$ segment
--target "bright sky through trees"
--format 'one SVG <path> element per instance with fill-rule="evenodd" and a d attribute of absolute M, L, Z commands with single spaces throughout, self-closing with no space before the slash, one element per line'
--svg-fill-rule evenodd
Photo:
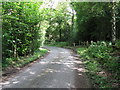
<path fill-rule="evenodd" d="M 42 5 L 41 5 L 40 9 L 43 8 L 51 8 L 56 9 L 58 5 L 60 2 L 64 2 L 65 0 L 60 1 L 58 0 L 50 0 L 52 1 L 48 0 L 44 0 Z M 75 10 L 73 10 L 70 6 L 70 2 L 69 1 L 64 3 L 67 3 L 67 9 L 70 15 L 71 14 L 72 16 L 72 13 L 76 14 Z"/>

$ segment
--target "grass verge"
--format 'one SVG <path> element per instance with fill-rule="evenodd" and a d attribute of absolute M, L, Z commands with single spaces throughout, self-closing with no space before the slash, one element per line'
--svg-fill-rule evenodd
<path fill-rule="evenodd" d="M 117 79 L 112 76 L 120 77 L 114 74 L 116 73 L 111 73 L 113 74 L 106 72 L 108 70 L 105 68 L 103 68 L 104 64 L 100 64 L 95 58 L 91 58 L 91 56 L 87 53 L 86 53 L 88 49 L 89 48 L 81 47 L 83 48 L 79 48 L 78 47 L 77 52 L 81 57 L 83 61 L 84 65 L 85 63 L 85 67 L 87 71 L 88 72 L 86 72 L 88 76 L 91 80 L 93 87 L 98 88 L 110 88 L 108 89 L 113 88 L 118 88 L 117 82 L 118 83 Z M 109 75 L 110 74 L 112 75 Z"/>
<path fill-rule="evenodd" d="M 43 56 L 49 51 L 47 49 L 39 48 L 36 52 L 35 51 L 33 55 L 30 55 L 25 57 L 11 58 L 7 58 L 6 62 L 7 60 L 7 62 L 2 63 L 2 68 L 3 72 L 13 68 L 17 68 L 22 67 L 36 60 L 42 56 Z"/>
<path fill-rule="evenodd" d="M 45 45 L 48 46 L 52 46 L 64 48 L 71 49 L 76 52 L 77 52 L 77 48 L 80 47 L 86 47 L 84 46 L 75 46 L 69 45 L 69 42 L 53 42 L 55 43 L 47 44 Z"/>
<path fill-rule="evenodd" d="M 69 47 L 69 43 L 67 42 L 55 42 L 53 43 L 47 44 L 45 45 L 50 46 L 63 47 Z"/>

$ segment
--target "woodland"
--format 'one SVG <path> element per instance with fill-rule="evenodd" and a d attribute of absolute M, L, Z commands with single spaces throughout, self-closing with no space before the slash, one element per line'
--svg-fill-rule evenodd
<path fill-rule="evenodd" d="M 120 79 L 119 74 L 120 69 L 119 65 L 120 61 L 120 3 L 118 2 L 60 2 L 56 4 L 51 2 L 2 2 L 2 70 L 5 71 L 12 68 L 21 67 L 33 61 L 47 53 L 46 49 L 40 48 L 43 46 L 53 46 L 73 49 L 75 51 L 79 54 L 81 59 L 83 59 L 85 66 L 88 71 L 87 74 L 91 79 L 94 87 L 101 88 L 119 87 L 119 83 Z M 103 72 L 101 76 L 100 72 Z"/>

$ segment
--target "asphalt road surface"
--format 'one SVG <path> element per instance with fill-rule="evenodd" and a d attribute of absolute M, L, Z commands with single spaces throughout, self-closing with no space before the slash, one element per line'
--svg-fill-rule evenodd
<path fill-rule="evenodd" d="M 1 84 L 4 85 L 1 87 L 6 88 L 70 88 L 68 89 L 75 88 L 90 88 L 91 86 L 88 77 L 86 76 L 84 67 L 82 61 L 78 59 L 74 53 L 71 50 L 62 48 L 54 47 L 44 47 L 50 50 L 48 55 L 44 58 L 37 61 L 39 62 L 36 62 L 29 67 L 26 67 L 28 68 L 22 70 L 13 77 L 12 77 L 7 81 Z"/>

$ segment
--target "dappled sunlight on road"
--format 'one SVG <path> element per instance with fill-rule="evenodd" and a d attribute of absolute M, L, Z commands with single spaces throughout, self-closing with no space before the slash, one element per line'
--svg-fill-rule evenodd
<path fill-rule="evenodd" d="M 12 83 L 14 83 L 15 84 L 20 82 L 18 81 L 16 81 Z"/>
<path fill-rule="evenodd" d="M 0 84 L 4 85 L 11 84 L 9 83 L 11 82 L 7 81 Z"/>
<path fill-rule="evenodd" d="M 30 74 L 35 74 L 35 72 L 30 72 Z"/>
<path fill-rule="evenodd" d="M 44 58 L 38 62 L 37 62 L 30 67 L 20 72 L 17 77 L 12 77 L 11 80 L 1 84 L 4 86 L 5 84 L 8 87 L 21 87 L 19 86 L 26 87 L 33 87 L 37 88 L 38 87 L 42 88 L 47 87 L 47 88 L 60 87 L 72 87 L 72 88 L 76 87 L 76 80 L 80 79 L 78 78 L 79 76 L 83 78 L 85 70 L 82 65 L 83 64 L 82 61 L 80 61 L 78 57 L 73 57 L 69 51 L 69 50 L 62 51 L 58 53 L 58 50 L 53 51 L 45 58 Z"/>
<path fill-rule="evenodd" d="M 59 53 L 65 54 L 69 53 L 67 52 L 61 52 Z"/>
<path fill-rule="evenodd" d="M 41 64 L 48 64 L 48 62 L 40 61 L 42 62 L 38 62 Z"/>

